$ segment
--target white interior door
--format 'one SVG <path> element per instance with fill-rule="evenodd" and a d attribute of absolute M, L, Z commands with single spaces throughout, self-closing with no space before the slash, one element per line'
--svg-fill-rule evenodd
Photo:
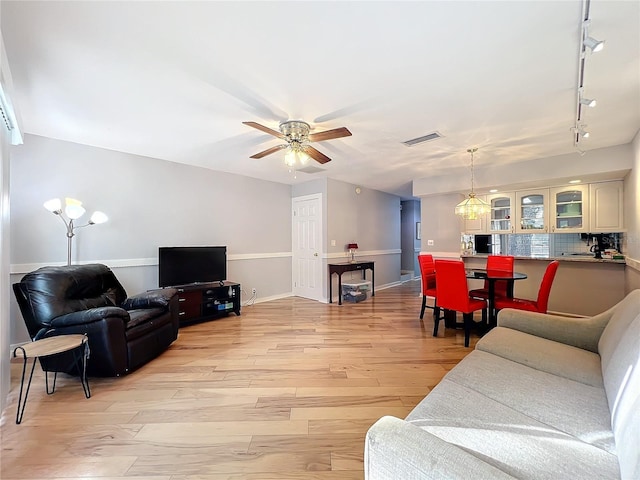
<path fill-rule="evenodd" d="M 321 256 L 322 248 L 322 194 L 317 194 L 292 198 L 292 236 L 293 256 L 292 275 L 293 295 L 316 300 L 322 300 L 322 260 Z"/>

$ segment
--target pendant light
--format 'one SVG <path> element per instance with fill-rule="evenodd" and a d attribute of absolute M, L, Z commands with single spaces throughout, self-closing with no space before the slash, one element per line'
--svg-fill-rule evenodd
<path fill-rule="evenodd" d="M 455 208 L 455 214 L 462 216 L 465 219 L 474 220 L 490 212 L 490 205 L 475 196 L 474 189 L 474 155 L 478 148 L 471 148 L 466 151 L 471 154 L 471 191 L 466 199 L 459 203 Z"/>

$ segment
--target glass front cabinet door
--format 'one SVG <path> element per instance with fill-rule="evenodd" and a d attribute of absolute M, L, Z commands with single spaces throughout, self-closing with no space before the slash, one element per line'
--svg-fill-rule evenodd
<path fill-rule="evenodd" d="M 547 220 L 548 216 L 548 199 L 549 189 L 542 189 L 540 190 L 529 190 L 516 192 L 517 213 L 516 222 L 516 233 L 547 233 L 549 229 Z"/>
<path fill-rule="evenodd" d="M 487 203 L 489 203 L 491 207 L 491 211 L 489 229 L 489 233 L 514 233 L 513 211 L 515 193 L 498 193 L 487 196 Z"/>
<path fill-rule="evenodd" d="M 578 186 L 571 186 L 559 187 L 550 189 L 552 222 L 552 232 L 559 233 L 566 233 L 587 232 L 588 230 L 588 186 L 576 185 Z"/>

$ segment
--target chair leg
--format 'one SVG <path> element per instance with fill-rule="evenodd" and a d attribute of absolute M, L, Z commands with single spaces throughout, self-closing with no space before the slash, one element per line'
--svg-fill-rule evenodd
<path fill-rule="evenodd" d="M 423 295 L 422 300 L 422 304 L 421 308 L 420 317 L 419 317 L 422 321 L 425 311 L 427 298 L 426 295 Z"/>
<path fill-rule="evenodd" d="M 434 312 L 433 316 L 434 320 L 434 327 L 433 336 L 435 337 L 437 336 L 440 318 L 440 307 L 436 306 L 438 304 L 434 305 Z"/>
<path fill-rule="evenodd" d="M 464 346 L 469 348 L 470 335 L 471 327 L 473 323 L 472 316 L 473 316 L 473 312 L 469 312 L 471 313 L 463 313 L 464 328 L 465 340 Z"/>

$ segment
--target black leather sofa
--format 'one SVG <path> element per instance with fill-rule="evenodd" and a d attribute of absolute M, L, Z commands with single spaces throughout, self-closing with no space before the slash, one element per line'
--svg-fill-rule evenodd
<path fill-rule="evenodd" d="M 124 289 L 111 270 L 103 264 L 44 267 L 25 275 L 21 281 L 13 285 L 14 292 L 26 325 L 32 340 L 59 335 L 80 333 L 88 336 L 90 355 L 87 365 L 87 373 L 91 376 L 119 376 L 132 371 L 161 354 L 178 337 L 178 299 L 176 290 L 170 288 L 150 291 L 128 298 Z M 49 371 L 63 371 L 77 375 L 71 362 L 66 362 L 64 356 L 41 360 L 43 369 Z"/>

